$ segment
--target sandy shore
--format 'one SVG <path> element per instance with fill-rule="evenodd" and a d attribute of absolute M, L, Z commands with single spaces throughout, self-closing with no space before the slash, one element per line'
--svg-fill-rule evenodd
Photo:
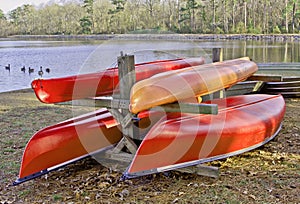
<path fill-rule="evenodd" d="M 219 161 L 210 163 L 220 168 L 220 179 L 215 179 L 194 175 L 175 172 L 144 177 L 123 182 L 119 181 L 121 173 L 110 171 L 93 160 L 88 159 L 42 177 L 15 187 L 9 186 L 17 178 L 23 151 L 27 142 L 34 133 L 42 128 L 60 122 L 73 116 L 72 107 L 43 104 L 37 100 L 32 90 L 29 89 L 4 93 L 0 93 L 0 174 L 0 203 L 114 203 L 188 203 L 299 203 L 300 175 L 300 154 L 299 150 L 300 140 L 300 99 L 286 99 L 286 113 L 282 129 L 275 139 L 262 147 L 250 152 Z"/>

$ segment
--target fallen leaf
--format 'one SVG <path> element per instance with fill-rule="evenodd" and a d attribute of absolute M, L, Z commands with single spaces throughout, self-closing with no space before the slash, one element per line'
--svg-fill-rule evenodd
<path fill-rule="evenodd" d="M 256 200 L 256 197 L 254 195 L 250 195 L 248 196 L 254 200 Z"/>

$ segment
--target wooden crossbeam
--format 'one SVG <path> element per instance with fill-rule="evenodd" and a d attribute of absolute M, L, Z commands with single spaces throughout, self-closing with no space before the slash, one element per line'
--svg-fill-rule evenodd
<path fill-rule="evenodd" d="M 162 106 L 155 107 L 151 110 L 159 110 L 163 109 L 166 112 L 180 112 L 184 113 L 201 114 L 210 114 L 217 115 L 218 113 L 218 105 L 216 104 L 206 104 L 188 103 L 171 103 L 173 104 L 160 105 Z"/>
<path fill-rule="evenodd" d="M 274 82 L 278 82 L 282 81 L 282 76 L 280 75 L 273 75 L 259 74 L 255 74 L 251 76 L 246 80 L 251 81 L 266 81 L 270 82 L 272 81 Z"/>
<path fill-rule="evenodd" d="M 189 103 L 173 103 L 171 104 L 167 104 L 159 106 L 152 108 L 152 110 L 157 111 L 161 111 L 162 109 L 166 112 L 179 112 L 197 114 L 210 114 L 217 115 L 218 113 L 218 106 L 217 104 Z M 105 107 L 111 109 L 129 109 L 129 107 L 130 101 L 128 100 L 112 99 L 108 98 L 96 98 L 92 99 L 85 99 L 73 101 L 73 105 L 82 106 L 103 107 Z M 120 116 L 120 122 L 124 117 Z M 114 117 L 117 114 L 113 113 Z M 133 113 L 131 116 L 134 117 Z"/>

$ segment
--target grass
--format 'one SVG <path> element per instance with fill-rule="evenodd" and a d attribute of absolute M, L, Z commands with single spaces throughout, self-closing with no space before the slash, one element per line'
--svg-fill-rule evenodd
<path fill-rule="evenodd" d="M 18 196 L 23 197 L 29 196 L 28 195 L 32 192 L 29 190 L 22 190 L 24 191 L 20 191 L 18 194 Z"/>
<path fill-rule="evenodd" d="M 62 200 L 63 196 L 62 198 L 62 195 L 58 194 L 54 194 L 53 196 L 53 200 L 56 201 Z"/>
<path fill-rule="evenodd" d="M 300 160 L 299 145 L 300 119 L 299 115 L 300 105 L 300 99 L 290 99 L 286 100 L 287 110 L 282 131 L 274 140 L 256 150 L 222 160 L 212 162 L 209 164 L 220 168 L 220 177 L 216 179 L 173 171 L 169 173 L 153 175 L 121 182 L 120 180 L 121 173 L 111 171 L 90 158 L 68 166 L 62 170 L 53 172 L 46 176 L 25 183 L 15 187 L 9 186 L 17 178 L 23 151 L 26 144 L 32 135 L 40 129 L 72 117 L 72 109 L 67 106 L 58 106 L 42 104 L 36 100 L 34 94 L 30 91 L 22 91 L 20 92 L 4 93 L 0 94 L 0 130 L 1 136 L 0 141 L 0 203 L 10 202 L 19 203 L 110 203 L 216 203 L 300 203 L 299 193 L 300 183 Z"/>

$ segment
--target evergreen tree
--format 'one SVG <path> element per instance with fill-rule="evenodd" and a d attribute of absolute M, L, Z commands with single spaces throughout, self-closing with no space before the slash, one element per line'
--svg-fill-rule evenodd
<path fill-rule="evenodd" d="M 84 9 L 85 7 L 86 15 L 80 19 L 80 24 L 82 28 L 82 32 L 85 34 L 90 34 L 94 32 L 94 14 L 93 16 L 94 10 L 94 0 L 84 0 L 83 5 Z"/>

